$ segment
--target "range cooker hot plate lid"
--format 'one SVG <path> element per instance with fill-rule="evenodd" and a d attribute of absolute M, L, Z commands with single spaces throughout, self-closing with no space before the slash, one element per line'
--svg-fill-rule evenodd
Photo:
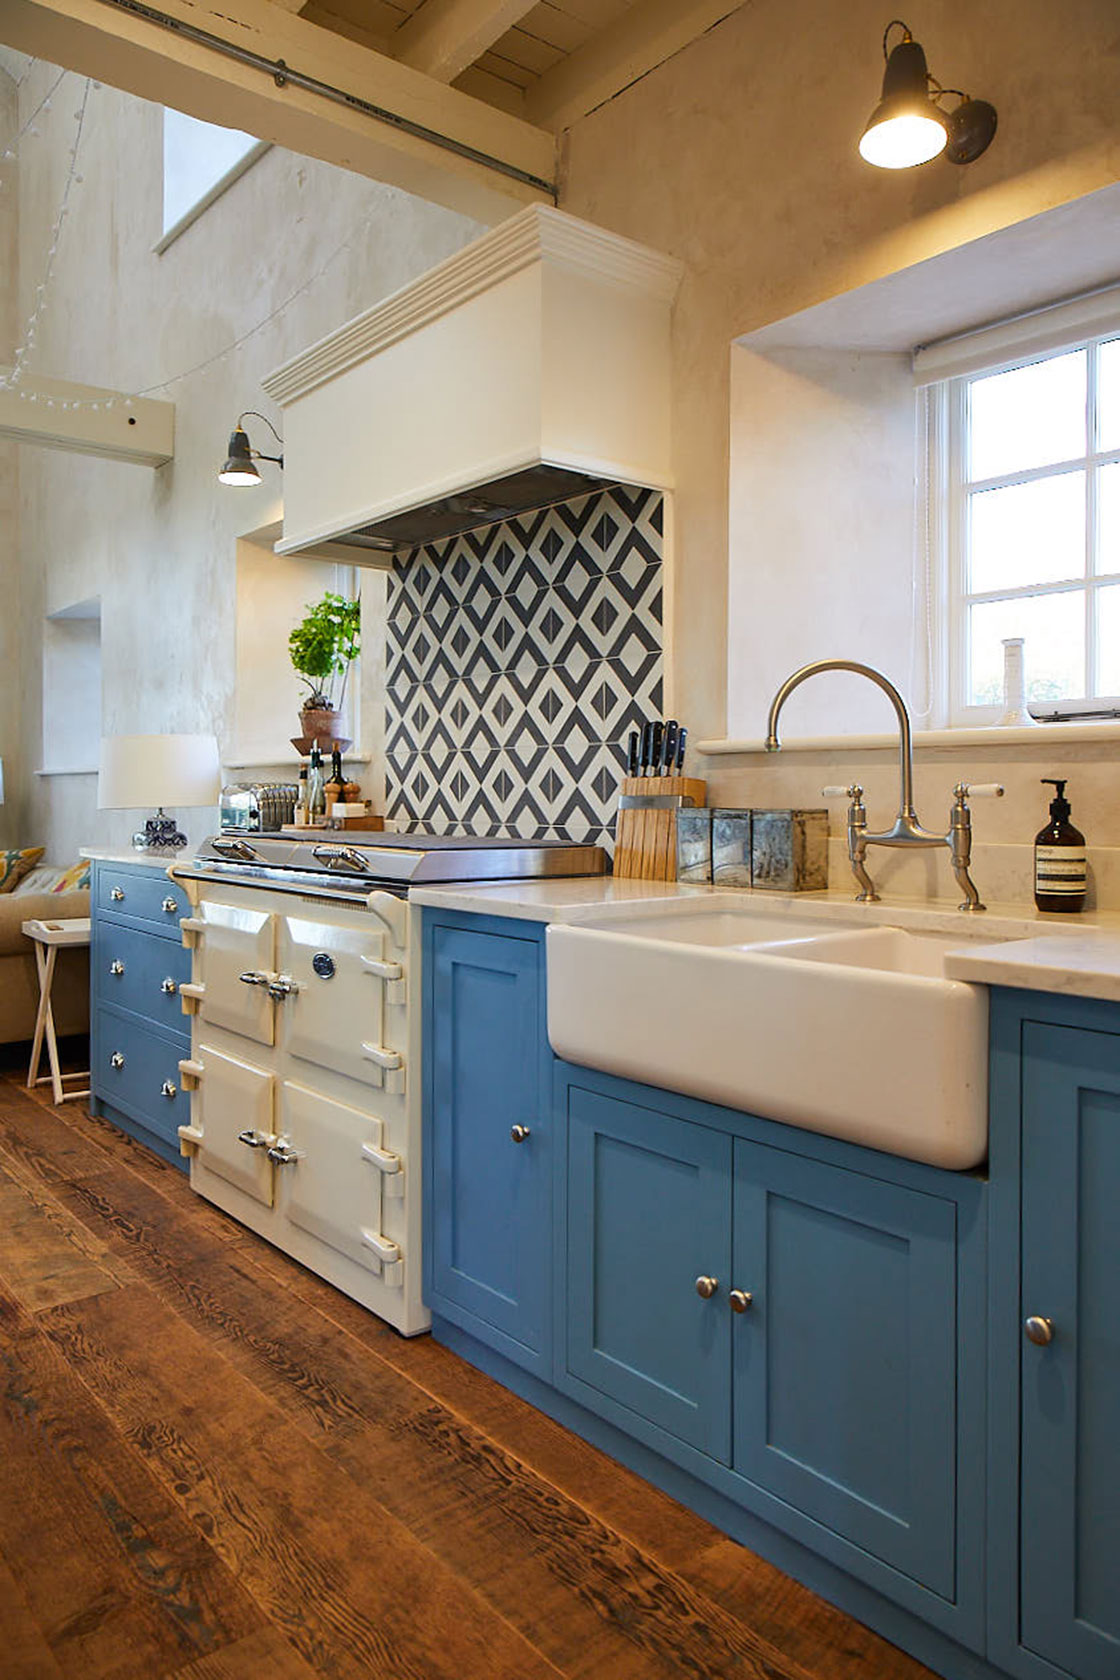
<path fill-rule="evenodd" d="M 602 847 L 549 839 L 528 841 L 515 838 L 437 835 L 426 833 L 378 833 L 376 839 L 358 835 L 353 831 L 317 830 L 306 837 L 260 834 L 235 835 L 228 830 L 203 842 L 193 862 L 198 870 L 218 865 L 223 873 L 249 880 L 279 871 L 317 872 L 338 880 L 404 883 L 513 879 L 557 875 L 593 875 L 605 873 L 606 859 Z"/>

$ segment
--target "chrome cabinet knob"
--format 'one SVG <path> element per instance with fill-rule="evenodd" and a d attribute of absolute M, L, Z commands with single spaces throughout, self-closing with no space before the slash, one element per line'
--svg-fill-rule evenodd
<path fill-rule="evenodd" d="M 160 989 L 163 994 L 170 995 L 176 994 L 178 990 L 177 982 L 172 977 L 165 977 L 161 983 Z"/>
<path fill-rule="evenodd" d="M 733 1311 L 739 1314 L 746 1313 L 751 1307 L 753 1303 L 753 1296 L 750 1292 L 734 1289 L 729 1292 L 728 1300 Z"/>
<path fill-rule="evenodd" d="M 125 1057 L 121 1052 L 117 1051 L 112 1054 L 110 1058 L 110 1066 L 117 1071 L 125 1066 Z"/>
<path fill-rule="evenodd" d="M 166 896 L 162 902 L 162 908 L 165 913 L 170 915 L 176 913 L 179 907 L 177 899 L 172 896 Z"/>
<path fill-rule="evenodd" d="M 110 891 L 110 899 L 115 902 L 123 902 L 125 898 L 125 894 L 124 890 L 114 885 Z"/>
<path fill-rule="evenodd" d="M 510 1135 L 513 1142 L 517 1144 L 523 1143 L 530 1137 L 530 1127 L 520 1124 L 514 1124 L 511 1128 Z"/>
<path fill-rule="evenodd" d="M 1024 1323 L 1024 1331 L 1027 1338 L 1031 1343 L 1040 1346 L 1045 1346 L 1051 1343 L 1054 1337 L 1054 1326 L 1052 1320 L 1046 1317 L 1033 1315 L 1027 1317 Z"/>
<path fill-rule="evenodd" d="M 119 977 L 123 975 L 125 971 L 124 962 L 119 959 L 114 959 L 109 966 L 109 972 L 112 976 Z"/>
<path fill-rule="evenodd" d="M 261 971 L 246 971 L 239 974 L 239 981 L 247 985 L 265 987 L 270 986 L 270 975 Z"/>
<path fill-rule="evenodd" d="M 695 1280 L 695 1288 L 698 1295 L 705 1299 L 710 1299 L 715 1295 L 718 1289 L 718 1281 L 714 1276 L 702 1275 Z"/>
<path fill-rule="evenodd" d="M 267 1148 L 267 1159 L 277 1167 L 281 1167 L 294 1164 L 304 1157 L 305 1152 L 294 1148 L 288 1141 L 282 1140 Z"/>
<path fill-rule="evenodd" d="M 268 1148 L 272 1140 L 270 1136 L 254 1129 L 245 1129 L 238 1134 L 237 1141 L 246 1146 L 253 1149 Z"/>
<path fill-rule="evenodd" d="M 161 1093 L 164 1098 L 173 1099 L 177 1096 L 177 1086 L 169 1079 L 165 1079 L 162 1084 L 161 1089 Z"/>

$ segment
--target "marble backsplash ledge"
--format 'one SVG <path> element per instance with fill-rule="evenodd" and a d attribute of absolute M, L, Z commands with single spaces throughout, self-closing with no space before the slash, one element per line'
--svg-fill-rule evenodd
<path fill-rule="evenodd" d="M 415 551 L 397 561 L 389 577 L 387 613 L 387 814 L 400 828 L 526 838 L 557 837 L 611 844 L 628 731 L 662 712 L 662 498 L 660 492 L 616 488 Z"/>

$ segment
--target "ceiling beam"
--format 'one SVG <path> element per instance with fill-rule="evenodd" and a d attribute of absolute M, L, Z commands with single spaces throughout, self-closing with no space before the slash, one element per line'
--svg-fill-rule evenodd
<path fill-rule="evenodd" d="M 524 111 L 529 121 L 559 132 L 601 105 L 737 10 L 749 0 L 640 0 L 613 23 L 551 69 L 526 91 Z"/>
<path fill-rule="evenodd" d="M 131 397 L 126 393 L 23 374 L 15 387 L 5 384 L 11 370 L 0 370 L 0 438 L 108 458 L 153 468 L 164 465 L 174 457 L 174 403 L 150 398 Z"/>
<path fill-rule="evenodd" d="M 536 5 L 537 0 L 427 0 L 401 25 L 392 38 L 391 49 L 396 60 L 448 84 L 473 63 Z"/>
<path fill-rule="evenodd" d="M 492 225 L 527 203 L 552 201 L 547 186 L 555 177 L 555 136 L 288 12 L 270 0 L 155 0 L 134 11 L 108 0 L 0 0 L 0 39 L 22 51 L 210 122 L 237 128 L 294 151 L 394 185 Z M 301 75 L 385 111 L 385 120 L 297 84 Z M 160 22 L 160 17 L 199 32 L 228 49 L 265 60 L 265 68 L 245 62 Z M 271 67 L 282 59 L 292 78 L 278 84 Z"/>

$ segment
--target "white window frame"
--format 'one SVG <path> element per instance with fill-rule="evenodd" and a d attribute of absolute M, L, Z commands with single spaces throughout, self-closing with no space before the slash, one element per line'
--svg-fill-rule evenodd
<path fill-rule="evenodd" d="M 1094 598 L 1101 587 L 1120 582 L 1120 573 L 1094 573 L 1092 564 L 1098 538 L 1098 478 L 1100 467 L 1120 461 L 1120 449 L 1097 449 L 1097 355 L 1089 354 L 1087 402 L 1089 421 L 1086 455 L 1068 461 L 972 482 L 964 478 L 971 383 L 978 378 L 1005 371 L 1120 338 L 1120 288 L 1111 288 L 915 352 L 915 382 L 927 386 L 927 535 L 935 560 L 928 583 L 931 655 L 940 699 L 934 710 L 950 728 L 984 727 L 998 721 L 1003 706 L 969 704 L 969 605 L 973 602 L 1079 591 L 1085 595 L 1087 686 L 1092 687 L 1099 653 Z M 1084 574 L 1067 582 L 968 594 L 968 494 L 979 489 L 1028 482 L 1066 470 L 1086 473 L 1086 549 Z M 1073 719 L 1120 714 L 1120 696 L 1088 696 L 1037 705 L 1047 716 Z"/>

